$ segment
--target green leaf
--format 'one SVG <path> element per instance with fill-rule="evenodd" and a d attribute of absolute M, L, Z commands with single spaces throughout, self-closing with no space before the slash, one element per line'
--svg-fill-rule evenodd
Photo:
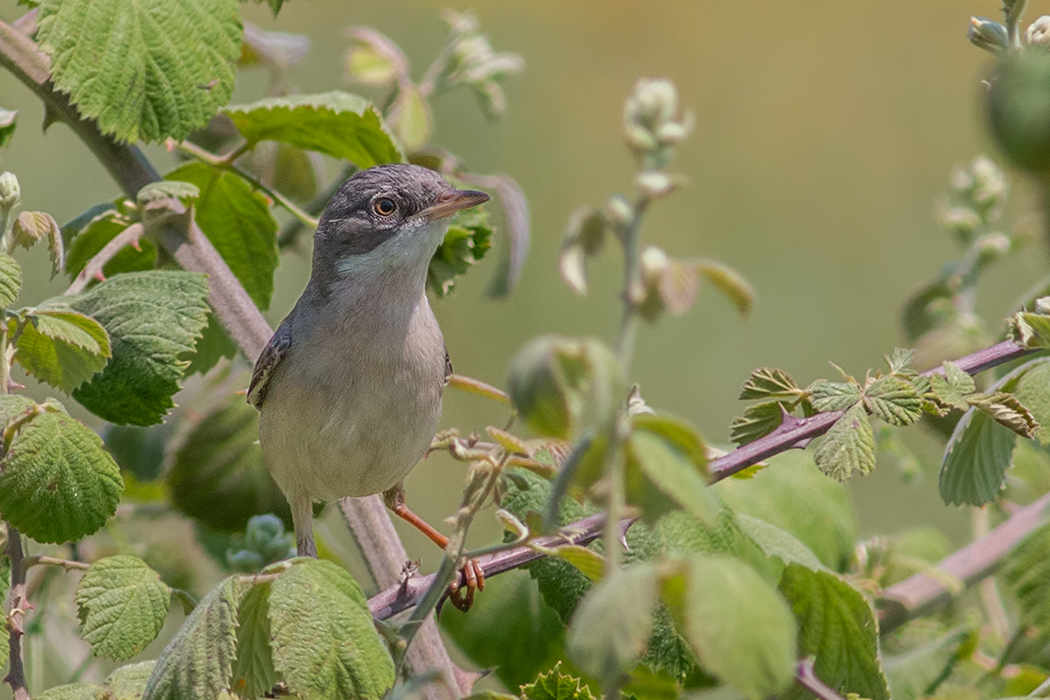
<path fill-rule="evenodd" d="M 944 361 L 943 366 L 945 371 L 944 375 L 934 374 L 930 377 L 931 389 L 940 401 L 953 408 L 964 411 L 970 407 L 965 397 L 976 392 L 976 386 L 972 377 L 951 361 Z"/>
<path fill-rule="evenodd" d="M 54 218 L 48 213 L 36 211 L 25 211 L 18 215 L 11 230 L 12 242 L 28 250 L 39 240 L 46 239 L 48 243 L 52 264 L 52 276 L 62 269 L 64 259 L 63 242 L 60 229 Z"/>
<path fill-rule="evenodd" d="M 779 589 L 788 600 L 798 622 L 798 656 L 815 656 L 815 675 L 841 694 L 854 693 L 871 700 L 888 700 L 889 694 L 878 651 L 878 626 L 872 608 L 863 595 L 835 574 L 824 570 L 815 571 L 792 563 L 785 568 Z M 785 698 L 808 697 L 797 686 Z"/>
<path fill-rule="evenodd" d="M 98 530 L 115 511 L 124 486 L 117 465 L 103 448 L 101 439 L 91 430 L 68 415 L 57 401 L 49 400 L 33 417 L 23 422 L 15 435 L 10 448 L 0 462 L 0 510 L 8 521 L 24 534 L 40 542 L 55 543 L 75 541 Z"/>
<path fill-rule="evenodd" d="M 37 408 L 37 403 L 28 397 L 20 394 L 5 394 L 0 396 L 0 428 L 6 428 L 12 421 L 28 411 Z"/>
<path fill-rule="evenodd" d="M 97 120 L 102 131 L 123 140 L 159 141 L 171 137 L 181 141 L 195 128 L 203 127 L 229 99 L 234 85 L 233 61 L 239 56 L 242 30 L 236 0 L 149 0 L 131 3 L 120 0 L 43 0 L 39 9 L 37 37 L 42 49 L 51 56 L 51 74 L 57 88 L 68 95 L 83 116 Z"/>
<path fill-rule="evenodd" d="M 349 697 L 378 700 L 394 685 L 394 666 L 390 655 L 374 627 L 366 599 L 357 583 L 347 572 L 330 562 L 311 559 L 300 559 L 271 584 L 270 602 L 271 644 L 275 669 L 287 683 L 290 692 L 306 700 L 321 698 L 339 699 Z"/>
<path fill-rule="evenodd" d="M 662 596 L 675 621 L 675 625 L 691 646 L 701 666 L 749 698 L 762 698 L 784 691 L 794 677 L 796 661 L 795 642 L 795 622 L 784 600 L 755 570 L 738 559 L 716 555 L 695 555 L 680 561 L 676 572 L 663 581 Z"/>
<path fill-rule="evenodd" d="M 922 398 L 910 382 L 899 377 L 888 375 L 873 382 L 864 392 L 864 403 L 873 415 L 886 422 L 898 426 L 906 426 L 915 423 L 922 415 Z"/>
<path fill-rule="evenodd" d="M 1046 314 L 1045 308 L 1040 308 L 1040 312 L 1018 312 L 1011 320 L 1010 330 L 1012 338 L 1017 342 L 1027 348 L 1034 349 L 1050 349 L 1050 315 Z"/>
<path fill-rule="evenodd" d="M 214 698 L 220 691 L 228 688 L 236 649 L 238 594 L 236 581 L 232 577 L 224 580 L 201 599 L 172 640 L 159 656 L 142 696 L 143 700 L 184 700 L 188 698 Z"/>
<path fill-rule="evenodd" d="M 104 682 L 104 686 L 106 693 L 104 700 L 140 700 L 152 671 L 156 664 L 156 660 L 150 660 L 120 667 L 114 670 Z"/>
<path fill-rule="evenodd" d="M 178 271 L 153 271 L 118 275 L 82 294 L 67 299 L 70 307 L 97 319 L 109 333 L 112 344 L 112 358 L 102 372 L 73 392 L 73 396 L 96 415 L 117 424 L 149 425 L 160 421 L 173 403 L 171 396 L 177 391 L 187 363 L 178 359 L 180 355 L 191 352 L 206 323 L 208 288 L 203 275 Z"/>
<path fill-rule="evenodd" d="M 730 439 L 735 443 L 741 446 L 754 441 L 771 433 L 782 424 L 784 413 L 782 405 L 778 400 L 756 404 L 745 409 L 744 415 L 734 418 L 730 427 Z"/>
<path fill-rule="evenodd" d="M 607 691 L 615 687 L 623 674 L 630 670 L 645 651 L 652 630 L 657 588 L 657 571 L 652 565 L 642 564 L 619 569 L 596 584 L 580 603 L 570 625 L 566 643 L 569 659 L 585 673 L 595 677 Z"/>
<path fill-rule="evenodd" d="M 901 322 L 908 342 L 913 343 L 930 331 L 945 323 L 948 317 L 955 312 L 951 302 L 954 293 L 946 279 L 942 278 L 915 292 L 905 303 L 901 312 Z"/>
<path fill-rule="evenodd" d="M 911 349 L 896 347 L 890 355 L 883 355 L 890 369 L 890 374 L 899 374 L 907 372 L 916 352 Z"/>
<path fill-rule="evenodd" d="M 1043 524 L 1020 541 L 1008 555 L 1004 563 L 1002 575 L 1007 587 L 1017 602 L 1020 617 L 1019 624 L 1033 627 L 1043 635 L 1050 634 L 1050 524 Z"/>
<path fill-rule="evenodd" d="M 269 618 L 269 602 L 270 586 L 269 582 L 253 584 L 241 598 L 238 614 L 238 622 L 236 656 L 232 672 L 232 689 L 241 697 L 254 698 L 261 697 L 270 692 L 278 680 L 274 669 L 272 653 L 270 648 L 271 630 Z"/>
<path fill-rule="evenodd" d="M 814 570 L 824 569 L 824 565 L 811 550 L 790 533 L 763 520 L 742 513 L 737 515 L 737 521 L 743 533 L 758 545 L 767 556 L 779 558 L 784 564 L 796 564 Z"/>
<path fill-rule="evenodd" d="M 129 201 L 122 199 L 115 205 L 102 205 L 89 210 L 63 227 L 63 238 L 68 242 L 65 269 L 70 278 L 76 278 L 92 258 L 100 252 L 103 247 L 134 222 Z M 155 267 L 157 256 L 157 246 L 148 238 L 140 237 L 136 244 L 125 246 L 103 266 L 103 274 L 107 277 L 112 277 L 120 273 L 149 270 Z"/>
<path fill-rule="evenodd" d="M 79 682 L 51 688 L 44 692 L 36 696 L 35 700 L 101 700 L 104 696 L 104 689 L 96 684 Z"/>
<path fill-rule="evenodd" d="M 1011 393 L 998 391 L 989 394 L 981 393 L 971 395 L 967 397 L 968 404 L 987 414 L 997 422 L 1023 437 L 1032 438 L 1038 426 L 1033 416 L 1017 397 Z"/>
<path fill-rule="evenodd" d="M 958 662 L 970 656 L 976 644 L 976 631 L 969 628 L 955 630 L 942 637 L 934 639 L 900 654 L 885 656 L 885 670 L 894 700 L 915 700 L 919 698 L 933 695 L 942 682 L 948 679 Z"/>
<path fill-rule="evenodd" d="M 685 456 L 660 436 L 644 430 L 636 430 L 631 435 L 627 448 L 629 470 L 636 465 L 644 475 L 665 497 L 672 500 L 702 522 L 709 524 L 715 520 L 718 508 L 707 492 L 706 482 L 701 474 Z M 642 516 L 649 522 L 654 522 L 666 509 L 651 514 L 645 509 Z M 628 502 L 642 506 L 636 498 L 632 498 L 630 485 L 628 491 Z"/>
<path fill-rule="evenodd" d="M 488 224 L 488 214 L 486 210 L 475 208 L 458 213 L 453 220 L 441 244 L 430 261 L 427 276 L 427 286 L 438 297 L 445 297 L 453 290 L 456 277 L 466 273 L 470 267 L 480 261 L 491 247 L 491 239 L 492 230 Z"/>
<path fill-rule="evenodd" d="M 742 389 L 739 400 L 747 400 L 771 398 L 782 398 L 793 399 L 799 397 L 803 392 L 788 373 L 776 368 L 758 368 L 752 372 Z"/>
<path fill-rule="evenodd" d="M 836 571 L 844 571 L 851 560 L 858 532 L 858 524 L 848 491 L 844 485 L 823 475 L 815 465 L 810 454 L 798 450 L 771 457 L 769 468 L 759 471 L 753 478 L 745 480 L 726 479 L 712 487 L 734 511 L 762 519 L 792 534 L 813 551 L 826 566 Z"/>
<path fill-rule="evenodd" d="M 12 138 L 17 124 L 16 122 L 17 110 L 7 110 L 0 107 L 0 147 L 6 146 Z"/>
<path fill-rule="evenodd" d="M 198 416 L 183 425 L 182 439 L 169 451 L 170 465 L 164 476 L 171 502 L 178 510 L 204 523 L 210 528 L 224 532 L 241 532 L 251 516 L 274 512 L 291 528 L 291 514 L 285 498 L 266 470 L 258 440 L 258 411 L 245 402 L 242 395 L 228 394 L 220 404 L 205 410 Z M 223 503 L 223 508 L 215 508 L 215 503 Z"/>
<path fill-rule="evenodd" d="M 1029 363 L 1029 367 L 1020 380 L 1015 394 L 1022 404 L 1028 408 L 1038 424 L 1038 428 L 1034 432 L 1035 438 L 1044 446 L 1050 446 L 1050 360 L 1042 359 Z"/>
<path fill-rule="evenodd" d="M 861 389 L 857 384 L 850 382 L 832 382 L 824 380 L 819 380 L 810 387 L 812 405 L 818 412 L 827 412 L 841 410 L 846 410 L 861 400 Z"/>
<path fill-rule="evenodd" d="M 276 235 L 278 226 L 270 211 L 266 198 L 235 173 L 214 168 L 202 163 L 188 163 L 165 176 L 169 181 L 183 181 L 196 185 L 201 192 L 195 207 L 195 218 L 201 229 L 212 243 L 258 307 L 263 310 L 269 307 L 273 291 L 273 274 L 278 262 Z"/>
<path fill-rule="evenodd" d="M 875 466 L 874 438 L 872 429 L 863 405 L 858 403 L 846 411 L 826 434 L 814 454 L 815 462 L 822 472 L 841 481 L 849 477 L 856 472 L 868 474 Z"/>
<path fill-rule="evenodd" d="M 178 178 L 169 178 L 165 180 L 152 182 L 141 188 L 136 195 L 136 200 L 141 207 L 150 204 L 148 203 L 170 199 L 177 199 L 188 205 L 193 204 L 201 195 L 200 187 L 191 182 L 180 182 Z M 211 169 L 208 165 L 203 167 Z"/>
<path fill-rule="evenodd" d="M 413 152 L 426 144 L 431 132 L 433 119 L 429 105 L 426 99 L 417 87 L 410 82 L 400 84 L 397 97 L 390 114 L 391 121 L 394 125 L 394 130 L 407 152 Z"/>
<path fill-rule="evenodd" d="M 54 309 L 36 309 L 25 312 L 29 319 L 17 341 L 15 358 L 26 371 L 38 379 L 66 392 L 71 392 L 104 368 L 111 354 L 109 335 L 98 322 L 86 315 L 73 311 Z"/>
<path fill-rule="evenodd" d="M 137 556 L 118 555 L 101 559 L 93 563 L 85 574 L 77 588 L 76 599 L 81 626 L 81 637 L 90 644 L 93 655 L 121 661 L 131 658 L 156 638 L 165 620 L 169 607 L 171 594 L 169 588 L 161 582 L 159 575 Z"/>
<path fill-rule="evenodd" d="M 520 693 L 522 700 L 597 700 L 586 685 L 578 678 L 569 674 L 561 674 L 561 662 L 559 661 L 549 672 L 539 675 L 533 683 L 522 685 Z"/>
<path fill-rule="evenodd" d="M 701 260 L 696 265 L 696 269 L 734 304 L 740 314 L 745 316 L 749 314 L 753 306 L 754 300 L 754 292 L 747 280 L 736 270 L 720 262 L 712 260 Z"/>
<path fill-rule="evenodd" d="M 395 141 L 383 123 L 379 112 L 365 99 L 349 93 L 335 91 L 314 95 L 299 95 L 280 98 L 269 98 L 247 105 L 226 107 L 225 111 L 251 146 L 263 140 L 275 140 L 350 161 L 362 169 L 385 163 L 402 162 L 403 156 Z"/>
<path fill-rule="evenodd" d="M 694 427 L 685 421 L 665 413 L 641 413 L 632 416 L 632 426 L 635 431 L 643 431 L 651 433 L 665 440 L 672 447 L 690 461 L 696 470 L 706 476 L 707 472 L 707 457 L 706 448 L 702 439 Z"/>
<path fill-rule="evenodd" d="M 0 252 L 0 307 L 5 308 L 10 306 L 18 297 L 22 283 L 21 268 L 16 259 L 9 255 Z"/>
<path fill-rule="evenodd" d="M 961 505 L 966 504 L 980 506 L 995 499 L 1001 488 L 1005 471 L 1009 467 L 1017 436 L 1012 430 L 996 422 L 987 412 L 970 409 L 958 422 L 946 447 L 939 478 L 939 488 L 942 499 L 949 504 Z"/>

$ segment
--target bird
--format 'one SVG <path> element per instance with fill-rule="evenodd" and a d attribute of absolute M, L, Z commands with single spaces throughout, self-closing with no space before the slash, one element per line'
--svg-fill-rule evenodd
<path fill-rule="evenodd" d="M 256 361 L 246 400 L 259 410 L 259 437 L 265 466 L 290 503 L 298 556 L 317 557 L 313 528 L 313 502 L 382 494 L 388 507 L 444 549 L 449 540 L 407 508 L 402 481 L 428 449 L 439 424 L 443 389 L 452 370 L 446 344 L 425 292 L 429 263 L 443 239 L 453 213 L 485 203 L 490 197 L 485 192 L 456 189 L 437 172 L 412 164 L 385 164 L 358 171 L 339 187 L 320 217 L 314 237 L 311 276 L 300 298 L 274 333 Z M 464 569 L 469 598 L 485 585 L 481 568 L 470 561 Z"/>

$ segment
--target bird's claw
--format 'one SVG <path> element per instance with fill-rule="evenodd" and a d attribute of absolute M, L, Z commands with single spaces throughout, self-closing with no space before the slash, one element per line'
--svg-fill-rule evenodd
<path fill-rule="evenodd" d="M 483 591 L 485 583 L 484 571 L 480 563 L 474 559 L 469 559 L 462 569 L 465 585 L 461 588 L 458 577 L 449 585 L 449 599 L 453 606 L 464 612 L 468 611 L 473 605 L 475 591 Z"/>

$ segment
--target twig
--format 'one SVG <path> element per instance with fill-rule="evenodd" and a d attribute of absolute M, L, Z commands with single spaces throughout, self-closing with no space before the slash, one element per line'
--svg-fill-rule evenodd
<path fill-rule="evenodd" d="M 233 172 L 267 195 L 306 226 L 316 229 L 319 221 L 301 209 L 278 191 L 266 185 L 249 173 L 232 162 L 243 151 L 239 149 L 224 157 L 217 156 L 189 141 L 177 142 L 177 148 L 181 151 L 204 163 L 216 168 Z"/>
<path fill-rule="evenodd" d="M 103 267 L 127 245 L 136 245 L 144 232 L 142 223 L 134 223 L 127 227 L 105 245 L 95 256 L 91 258 L 66 291 L 65 295 L 73 295 L 82 292 L 92 280 L 102 273 Z"/>
<path fill-rule="evenodd" d="M 38 555 L 25 557 L 22 563 L 23 570 L 26 571 L 30 568 L 37 565 L 61 566 L 65 571 L 76 570 L 86 570 L 90 568 L 90 564 L 83 562 L 63 559 L 47 556 Z"/>
<path fill-rule="evenodd" d="M 14 694 L 14 700 L 30 700 L 25 680 L 21 649 L 21 639 L 24 634 L 24 618 L 27 611 L 33 608 L 26 597 L 25 582 L 25 568 L 23 564 L 23 552 L 20 534 L 16 528 L 7 523 L 7 553 L 11 567 L 10 611 L 7 617 L 7 624 L 9 635 L 9 674 L 2 680 L 11 686 Z"/>
<path fill-rule="evenodd" d="M 949 602 L 954 594 L 945 583 L 945 579 L 959 580 L 967 587 L 992 574 L 1018 541 L 1044 522 L 1043 514 L 1050 501 L 1050 494 L 1046 494 L 1031 504 L 1019 510 L 987 535 L 948 556 L 934 567 L 940 574 L 919 573 L 886 589 L 877 601 L 881 634 L 886 634 L 911 619 L 925 615 Z"/>
<path fill-rule="evenodd" d="M 844 698 L 832 688 L 819 679 L 814 672 L 813 662 L 813 658 L 808 658 L 799 662 L 796 674 L 796 682 L 815 696 L 820 700 L 844 700 Z"/>

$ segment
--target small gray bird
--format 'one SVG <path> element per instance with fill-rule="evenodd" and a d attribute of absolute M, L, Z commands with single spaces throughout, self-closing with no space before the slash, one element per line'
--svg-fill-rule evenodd
<path fill-rule="evenodd" d="M 364 169 L 345 181 L 325 209 L 315 234 L 311 277 L 300 299 L 273 335 L 255 364 L 247 401 L 260 410 L 260 441 L 267 468 L 290 502 L 299 556 L 317 556 L 312 529 L 312 502 L 383 493 L 388 506 L 444 548 L 448 540 L 406 508 L 403 498 L 403 480 L 427 449 L 439 423 L 443 387 L 452 370 L 443 336 L 424 292 L 429 263 L 445 234 L 451 214 L 489 200 L 484 192 L 456 190 L 435 172 L 415 165 L 395 164 Z"/>

